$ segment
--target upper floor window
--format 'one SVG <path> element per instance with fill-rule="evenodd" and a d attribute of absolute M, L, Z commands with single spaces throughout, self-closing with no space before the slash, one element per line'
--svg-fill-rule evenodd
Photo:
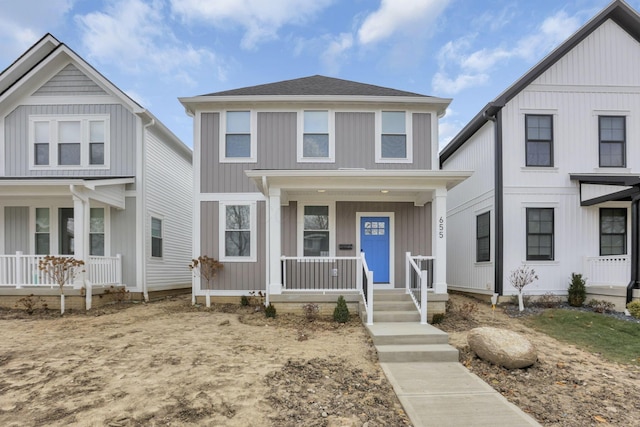
<path fill-rule="evenodd" d="M 526 211 L 527 254 L 527 260 L 554 260 L 554 208 L 527 208 Z"/>
<path fill-rule="evenodd" d="M 376 137 L 376 162 L 381 163 L 406 163 L 412 161 L 412 143 L 409 131 L 411 124 L 409 118 L 411 115 L 404 111 L 382 111 L 380 114 L 378 135 Z"/>
<path fill-rule="evenodd" d="M 599 116 L 599 167 L 626 167 L 626 125 L 624 116 Z"/>
<path fill-rule="evenodd" d="M 35 168 L 48 168 L 55 167 L 68 169 L 79 168 L 104 168 L 108 167 L 109 125 L 109 116 L 30 116 L 30 140 L 31 144 L 30 157 L 30 165 Z"/>
<path fill-rule="evenodd" d="M 627 227 L 627 209 L 623 208 L 600 208 L 600 256 L 622 255 L 627 253 L 626 245 L 627 239 L 626 233 Z"/>
<path fill-rule="evenodd" d="M 526 150 L 526 166 L 537 166 L 548 167 L 553 166 L 553 125 L 552 115 L 528 115 L 525 116 Z"/>
<path fill-rule="evenodd" d="M 485 262 L 490 261 L 490 212 L 486 212 L 476 217 L 476 262 Z"/>
<path fill-rule="evenodd" d="M 255 120 L 251 111 L 226 111 L 223 115 L 223 122 L 221 127 L 223 140 L 220 146 L 220 157 L 223 162 L 256 162 L 256 137 L 253 128 Z"/>
<path fill-rule="evenodd" d="M 257 241 L 257 225 L 256 202 L 220 202 L 220 237 L 219 239 L 220 261 L 241 261 L 252 262 L 256 261 Z"/>
<path fill-rule="evenodd" d="M 299 120 L 298 145 L 298 161 L 303 162 L 334 162 L 334 156 L 333 116 L 328 110 L 304 110 L 301 115 L 302 123 Z"/>

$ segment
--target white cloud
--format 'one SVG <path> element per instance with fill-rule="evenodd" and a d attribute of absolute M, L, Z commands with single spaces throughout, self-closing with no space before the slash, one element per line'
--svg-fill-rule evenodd
<path fill-rule="evenodd" d="M 450 0 L 404 0 L 400 2 L 389 0 L 382 0 L 380 8 L 368 16 L 364 21 L 358 32 L 358 39 L 361 44 L 365 45 L 375 43 L 388 38 L 397 33 L 409 34 L 423 33 L 429 29 L 432 24 L 446 7 Z"/>
<path fill-rule="evenodd" d="M 230 28 L 241 27 L 245 31 L 241 41 L 241 47 L 245 49 L 253 49 L 259 44 L 266 41 L 277 39 L 279 29 L 286 25 L 305 25 L 321 11 L 331 4 L 332 0 L 222 0 L 214 1 L 184 0 L 170 0 L 173 13 L 187 20 L 211 25 L 218 28 Z"/>
<path fill-rule="evenodd" d="M 354 45 L 353 35 L 350 33 L 342 33 L 330 41 L 328 46 L 322 54 L 321 58 L 324 65 L 330 74 L 337 74 L 340 68 L 348 58 L 348 52 Z"/>
<path fill-rule="evenodd" d="M 452 121 L 442 120 L 439 124 L 439 149 L 442 150 L 459 132 L 462 129 L 463 125 L 461 122 L 453 120 Z"/>
<path fill-rule="evenodd" d="M 111 3 L 102 11 L 98 11 L 76 17 L 82 31 L 82 44 L 88 52 L 89 59 L 106 64 L 114 64 L 124 71 L 131 73 L 141 73 L 152 71 L 167 75 L 172 74 L 176 79 L 191 85 L 194 83 L 184 69 L 214 62 L 216 58 L 212 52 L 202 48 L 195 48 L 178 40 L 165 22 L 163 1 L 159 0 L 148 2 L 140 0 L 118 0 Z"/>
<path fill-rule="evenodd" d="M 554 15 L 546 18 L 534 32 L 521 38 L 511 47 L 500 46 L 493 48 L 487 48 L 471 51 L 471 47 L 476 41 L 475 35 L 468 36 L 445 44 L 440 50 L 438 55 L 439 63 L 439 70 L 432 79 L 432 85 L 434 89 L 442 93 L 455 94 L 467 88 L 485 84 L 489 78 L 488 74 L 497 64 L 513 58 L 524 60 L 530 62 L 540 59 L 542 55 L 547 53 L 571 35 L 580 26 L 580 20 L 577 16 L 568 16 L 563 10 Z M 458 70 L 454 73 L 449 73 L 453 69 Z M 457 73 L 456 77 L 448 76 Z"/>

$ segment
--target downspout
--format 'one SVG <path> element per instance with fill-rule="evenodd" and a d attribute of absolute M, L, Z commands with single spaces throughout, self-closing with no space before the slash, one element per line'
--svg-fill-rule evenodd
<path fill-rule="evenodd" d="M 631 275 L 629 284 L 627 285 L 626 298 L 626 303 L 625 305 L 632 301 L 633 290 L 637 285 L 639 280 L 640 256 L 640 225 L 638 222 L 640 219 L 640 195 L 636 195 L 632 198 L 631 223 L 632 221 L 631 238 L 632 236 L 631 245 Z"/>
<path fill-rule="evenodd" d="M 494 159 L 495 161 L 494 174 L 495 222 L 495 233 L 494 292 L 499 295 L 503 295 L 503 271 L 504 267 L 503 262 L 504 252 L 503 241 L 504 229 L 503 231 L 504 221 L 503 179 L 502 142 L 502 130 L 501 109 L 493 116 L 488 115 L 486 109 L 483 113 L 483 118 L 493 122 L 494 126 Z"/>
<path fill-rule="evenodd" d="M 145 145 L 147 129 L 156 123 L 153 117 L 151 121 L 143 126 L 143 132 L 141 144 L 142 144 L 142 156 L 143 156 L 141 164 L 143 169 L 140 174 L 142 182 L 140 183 L 142 191 L 138 193 L 138 197 L 142 197 L 141 203 L 142 211 L 142 231 L 144 237 L 142 243 L 142 251 L 144 262 L 142 263 L 143 269 L 143 278 L 142 282 L 143 290 L 143 297 L 146 303 L 149 301 L 149 296 L 146 276 L 147 262 L 146 244 L 147 240 L 146 229 L 147 231 L 146 208 L 146 195 L 147 197 L 145 175 L 146 143 Z"/>

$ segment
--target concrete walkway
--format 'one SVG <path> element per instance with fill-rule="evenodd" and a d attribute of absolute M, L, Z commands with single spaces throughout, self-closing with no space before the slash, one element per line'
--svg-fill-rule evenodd
<path fill-rule="evenodd" d="M 395 391 L 414 427 L 431 426 L 511 426 L 540 426 L 536 421 L 513 404 L 458 362 L 396 362 L 394 363 L 381 363 L 382 368 Z"/>

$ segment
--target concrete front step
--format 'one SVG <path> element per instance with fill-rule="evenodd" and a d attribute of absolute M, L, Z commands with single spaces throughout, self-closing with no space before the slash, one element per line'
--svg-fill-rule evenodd
<path fill-rule="evenodd" d="M 378 290 L 374 291 L 373 299 L 374 301 L 374 307 L 377 302 L 384 301 L 412 301 L 411 296 L 403 289 L 394 289 L 392 290 Z"/>
<path fill-rule="evenodd" d="M 415 322 L 404 323 L 394 322 L 381 322 L 366 326 L 372 338 L 374 345 L 399 345 L 406 344 L 410 345 L 421 344 L 448 344 L 448 334 L 430 325 L 426 325 Z"/>
<path fill-rule="evenodd" d="M 374 323 L 379 322 L 420 322 L 420 315 L 417 310 L 411 311 L 379 311 L 375 310 L 375 306 L 374 304 L 373 319 Z"/>
<path fill-rule="evenodd" d="M 384 301 L 374 300 L 374 312 L 377 311 L 417 311 L 416 305 L 412 300 L 406 301 Z"/>
<path fill-rule="evenodd" d="M 458 362 L 459 358 L 458 350 L 447 344 L 418 344 L 414 345 L 376 345 L 380 363 L 415 362 Z"/>

